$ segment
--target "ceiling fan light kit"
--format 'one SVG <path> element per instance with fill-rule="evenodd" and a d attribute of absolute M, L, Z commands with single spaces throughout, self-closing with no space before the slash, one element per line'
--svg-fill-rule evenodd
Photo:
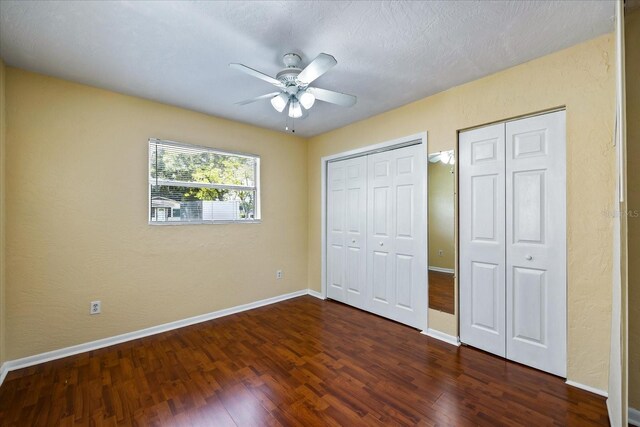
<path fill-rule="evenodd" d="M 292 118 L 299 118 L 303 116 L 302 109 L 300 104 L 297 100 L 294 100 L 290 101 L 290 106 L 288 115 Z"/>
<path fill-rule="evenodd" d="M 244 65 L 235 63 L 229 64 L 230 67 L 238 70 L 267 82 L 277 87 L 279 91 L 236 103 L 242 106 L 263 99 L 269 99 L 273 107 L 277 112 L 282 113 L 289 106 L 287 114 L 292 118 L 305 118 L 307 114 L 305 110 L 310 110 L 317 100 L 348 107 L 353 106 L 357 100 L 355 96 L 319 88 L 310 87 L 311 83 L 338 63 L 333 56 L 323 53 L 319 54 L 316 58 L 303 69 L 299 68 L 301 57 L 294 53 L 288 53 L 283 56 L 284 68 L 274 78 Z"/>
<path fill-rule="evenodd" d="M 272 98 L 271 99 L 271 103 L 274 108 L 274 109 L 280 113 L 284 110 L 287 105 L 289 101 L 289 96 L 285 93 L 281 93 L 276 96 Z"/>
<path fill-rule="evenodd" d="M 298 92 L 296 96 L 298 100 L 303 107 L 308 110 L 309 109 L 314 105 L 316 99 L 314 95 L 306 90 L 303 90 Z"/>

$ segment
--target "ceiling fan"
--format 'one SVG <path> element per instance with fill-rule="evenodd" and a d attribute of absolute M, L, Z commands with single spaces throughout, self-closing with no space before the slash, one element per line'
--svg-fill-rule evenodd
<path fill-rule="evenodd" d="M 455 155 L 453 149 L 448 151 L 443 151 L 431 154 L 427 157 L 430 163 L 435 163 L 440 162 L 444 164 L 455 165 Z"/>
<path fill-rule="evenodd" d="M 308 115 L 307 111 L 313 106 L 316 100 L 322 101 L 348 107 L 353 106 L 357 100 L 355 96 L 310 86 L 312 82 L 338 63 L 333 56 L 321 52 L 316 58 L 303 69 L 299 68 L 301 57 L 294 53 L 287 53 L 282 57 L 285 68 L 278 73 L 275 78 L 239 63 L 230 63 L 230 67 L 265 81 L 277 87 L 277 91 L 236 103 L 241 106 L 264 99 L 270 99 L 272 105 L 280 114 L 288 106 L 288 116 L 294 118 L 303 118 Z"/>

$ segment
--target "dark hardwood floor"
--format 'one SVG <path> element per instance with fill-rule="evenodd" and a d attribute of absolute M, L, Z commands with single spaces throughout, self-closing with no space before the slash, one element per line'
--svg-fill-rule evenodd
<path fill-rule="evenodd" d="M 454 274 L 439 272 L 429 270 L 428 274 L 429 286 L 429 307 L 433 309 L 445 312 L 450 314 L 454 314 L 454 306 L 455 302 L 454 289 Z"/>
<path fill-rule="evenodd" d="M 566 385 L 562 379 L 465 347 L 457 348 L 420 334 L 415 330 L 341 304 L 305 296 L 246 312 L 9 373 L 0 390 L 0 424 L 20 426 L 92 425 L 181 426 L 300 426 L 333 425 L 350 426 L 405 425 L 495 426 L 502 425 L 565 425 L 584 426 L 608 424 L 604 398 Z"/>

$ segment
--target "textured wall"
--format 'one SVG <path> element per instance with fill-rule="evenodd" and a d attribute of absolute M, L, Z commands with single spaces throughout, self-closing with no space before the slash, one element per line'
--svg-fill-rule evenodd
<path fill-rule="evenodd" d="M 14 359 L 152 326 L 306 288 L 307 219 L 306 142 L 302 139 L 136 98 L 39 75 L 8 67 L 6 75 L 7 129 L 7 255 L 7 359 Z M 154 137 L 256 154 L 262 156 L 262 224 L 147 226 L 148 193 L 147 138 Z M 89 301 L 102 300 L 102 315 L 89 316 Z M 284 269 L 284 280 L 275 280 L 275 269 Z"/>
<path fill-rule="evenodd" d="M 429 152 L 453 149 L 456 143 L 457 130 L 564 105 L 567 110 L 567 201 L 568 223 L 567 233 L 568 261 L 568 378 L 601 389 L 607 389 L 610 330 L 612 263 L 612 219 L 604 212 L 613 204 L 615 175 L 614 150 L 612 145 L 614 118 L 614 40 L 611 34 L 595 39 L 449 90 L 374 117 L 310 139 L 308 151 L 309 213 L 309 287 L 320 291 L 320 167 L 320 157 L 428 130 Z M 450 331 L 457 330 L 457 319 L 450 315 L 447 321 L 438 318 L 438 327 Z"/>
<path fill-rule="evenodd" d="M 455 179 L 452 173 L 453 166 L 439 162 L 428 164 L 428 211 L 429 245 L 428 265 L 443 268 L 454 269 L 455 265 L 454 215 L 455 187 Z M 443 256 L 439 256 L 438 250 L 443 250 Z"/>
<path fill-rule="evenodd" d="M 640 410 L 640 262 L 640 197 L 640 170 L 637 165 L 640 158 L 640 81 L 638 77 L 640 73 L 640 9 L 636 8 L 625 17 L 626 59 L 627 144 L 627 155 L 628 175 L 627 196 L 628 208 L 631 213 L 627 218 L 628 230 L 628 281 L 629 285 L 628 298 L 628 328 L 629 344 L 628 348 L 629 396 L 629 406 L 636 409 Z"/>

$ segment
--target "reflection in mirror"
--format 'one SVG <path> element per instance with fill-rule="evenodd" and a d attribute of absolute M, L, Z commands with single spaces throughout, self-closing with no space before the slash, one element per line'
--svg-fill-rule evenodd
<path fill-rule="evenodd" d="M 428 257 L 429 273 L 429 308 L 453 314 L 455 309 L 454 278 L 455 259 L 454 248 L 454 216 L 455 182 L 454 170 L 455 158 L 453 150 L 429 154 L 428 177 L 428 213 L 429 253 Z"/>

